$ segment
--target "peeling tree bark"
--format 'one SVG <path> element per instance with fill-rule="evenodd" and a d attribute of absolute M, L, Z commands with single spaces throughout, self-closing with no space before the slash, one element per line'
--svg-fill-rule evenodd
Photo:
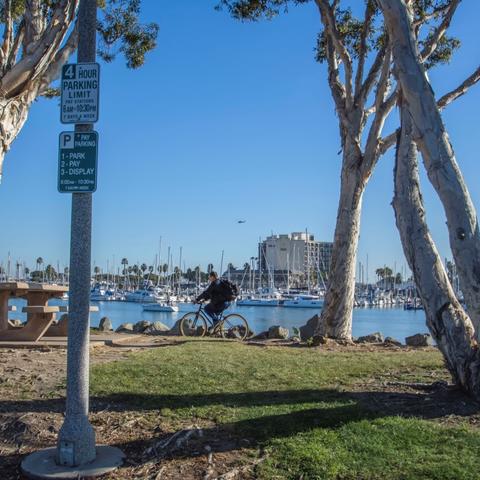
<path fill-rule="evenodd" d="M 0 99 L 0 182 L 2 176 L 1 174 L 5 155 L 9 149 L 11 144 L 15 139 L 19 133 L 27 119 L 29 110 L 32 103 L 36 96 L 31 92 L 13 99 Z"/>
<path fill-rule="evenodd" d="M 408 10 L 403 0 L 378 0 L 383 11 L 388 32 L 393 41 L 393 56 L 405 101 L 412 116 L 414 128 L 413 133 L 422 155 L 429 179 L 437 192 L 445 210 L 451 247 L 468 311 L 478 336 L 480 331 L 480 233 L 476 212 L 459 168 L 430 85 L 426 76 L 424 68 L 419 60 Z"/>
<path fill-rule="evenodd" d="M 445 358 L 446 364 L 454 380 L 464 391 L 480 399 L 480 359 L 478 345 L 475 339 L 473 324 L 456 298 L 437 250 L 427 226 L 419 183 L 416 146 L 413 133 L 414 127 L 406 105 L 401 108 L 401 127 L 397 144 L 395 167 L 395 193 L 393 203 L 397 224 L 406 258 L 413 273 L 416 285 L 424 306 L 428 328 Z"/>
<path fill-rule="evenodd" d="M 315 334 L 343 340 L 351 340 L 352 330 L 352 313 L 354 304 L 356 255 L 360 229 L 360 220 L 363 194 L 367 183 L 360 168 L 361 160 L 353 149 L 347 147 L 344 155 L 341 179 L 341 187 L 332 255 L 332 263 L 329 278 L 329 283 L 321 316 Z"/>

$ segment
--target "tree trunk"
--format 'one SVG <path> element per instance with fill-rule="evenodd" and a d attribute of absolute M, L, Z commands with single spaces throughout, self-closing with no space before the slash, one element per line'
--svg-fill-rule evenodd
<path fill-rule="evenodd" d="M 354 302 L 356 257 L 359 235 L 361 210 L 363 193 L 366 186 L 366 181 L 360 167 L 362 160 L 355 151 L 353 147 L 348 147 L 348 140 L 345 147 L 341 178 L 341 187 L 332 255 L 332 262 L 324 305 L 321 316 L 314 334 L 342 340 L 351 340 L 352 330 L 352 315 Z"/>
<path fill-rule="evenodd" d="M 9 149 L 11 144 L 15 139 L 23 126 L 28 116 L 29 109 L 32 102 L 35 97 L 33 92 L 28 92 L 21 96 L 10 99 L 0 99 L 0 183 L 2 178 L 4 157 L 6 153 Z"/>
<path fill-rule="evenodd" d="M 417 157 L 417 149 L 413 139 L 413 123 L 405 104 L 401 108 L 401 129 L 397 145 L 395 168 L 395 192 L 393 205 L 405 255 L 413 274 L 418 291 L 424 305 L 428 328 L 445 358 L 447 366 L 455 382 L 463 389 L 477 398 L 480 398 L 480 361 L 472 323 L 458 301 L 452 288 L 441 260 L 428 229 L 419 184 Z"/>
<path fill-rule="evenodd" d="M 403 0 L 380 0 L 388 32 L 393 41 L 393 54 L 397 75 L 414 124 L 414 136 L 421 152 L 429 178 L 440 198 L 446 214 L 449 233 L 450 245 L 457 268 L 461 289 L 464 295 L 466 304 L 478 338 L 480 322 L 480 234 L 476 212 L 458 166 L 432 90 L 423 67 L 419 60 L 408 12 Z"/>

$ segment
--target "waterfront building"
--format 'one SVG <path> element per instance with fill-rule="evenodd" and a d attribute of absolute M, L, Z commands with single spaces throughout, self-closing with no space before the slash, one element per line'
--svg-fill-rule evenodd
<path fill-rule="evenodd" d="M 258 250 L 258 267 L 262 273 L 262 278 L 268 277 L 274 280 L 276 284 L 286 282 L 286 277 L 301 278 L 307 284 L 310 278 L 314 283 L 320 283 L 315 280 L 326 281 L 331 267 L 333 243 L 316 240 L 313 234 L 306 232 L 295 232 L 288 234 L 271 235 L 259 243 Z"/>

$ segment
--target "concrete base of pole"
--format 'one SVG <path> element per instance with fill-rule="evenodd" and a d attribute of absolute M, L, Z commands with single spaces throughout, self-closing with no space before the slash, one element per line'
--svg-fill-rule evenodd
<path fill-rule="evenodd" d="M 97 477 L 103 475 L 116 469 L 123 463 L 124 455 L 122 451 L 116 447 L 106 446 L 97 446 L 96 451 L 96 458 L 90 463 L 74 467 L 61 466 L 56 463 L 56 458 L 57 448 L 50 448 L 35 452 L 24 459 L 21 464 L 22 473 L 29 479 L 50 479 L 61 480 Z"/>
<path fill-rule="evenodd" d="M 87 464 L 94 460 L 96 455 L 95 444 L 95 433 L 93 428 L 89 421 L 88 416 L 83 414 L 70 414 L 67 410 L 65 420 L 59 432 L 57 444 L 57 455 L 56 460 L 58 464 L 70 467 L 83 464 Z M 75 381 L 75 378 L 69 378 L 68 381 Z"/>

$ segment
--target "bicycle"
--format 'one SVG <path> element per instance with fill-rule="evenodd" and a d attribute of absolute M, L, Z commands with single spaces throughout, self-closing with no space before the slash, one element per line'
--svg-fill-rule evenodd
<path fill-rule="evenodd" d="M 202 337 L 208 334 L 214 336 L 219 335 L 223 338 L 230 338 L 234 339 L 245 340 L 250 333 L 248 322 L 244 317 L 236 313 L 224 315 L 223 312 L 217 315 L 218 322 L 214 323 L 210 316 L 205 312 L 203 304 L 199 302 L 199 309 L 194 312 L 188 312 L 180 319 L 180 331 L 183 336 L 198 337 Z"/>

